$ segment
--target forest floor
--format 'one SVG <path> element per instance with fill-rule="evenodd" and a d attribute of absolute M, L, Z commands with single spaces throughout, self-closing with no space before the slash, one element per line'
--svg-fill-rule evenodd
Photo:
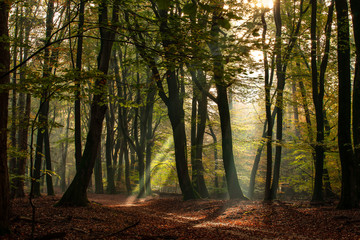
<path fill-rule="evenodd" d="M 89 194 L 88 196 L 91 203 L 88 207 L 54 207 L 53 205 L 59 200 L 59 196 L 35 198 L 34 202 L 36 209 L 35 239 L 247 239 L 360 239 L 360 210 L 337 210 L 334 205 L 314 207 L 305 202 L 275 202 L 269 205 L 259 201 L 211 200 L 198 200 L 182 201 L 180 196 L 160 196 L 143 199 L 128 198 L 123 195 Z M 31 235 L 31 221 L 32 211 L 27 199 L 17 199 L 12 201 L 12 214 L 11 218 L 12 234 L 4 239 L 29 239 Z"/>

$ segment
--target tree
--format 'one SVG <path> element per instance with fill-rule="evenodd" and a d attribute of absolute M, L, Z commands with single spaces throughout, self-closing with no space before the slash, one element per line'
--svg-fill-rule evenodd
<path fill-rule="evenodd" d="M 112 47 L 115 36 L 116 25 L 118 22 L 118 1 L 115 1 L 113 7 L 111 25 L 108 29 L 108 6 L 107 1 L 104 0 L 99 3 L 99 19 L 101 42 L 100 51 L 98 57 L 98 70 L 104 74 L 95 81 L 95 87 L 97 91 L 94 95 L 91 105 L 91 112 L 89 130 L 86 141 L 85 147 L 82 158 L 81 157 L 80 167 L 69 187 L 57 204 L 58 206 L 65 205 L 71 205 L 84 206 L 88 204 L 87 195 L 87 189 L 92 173 L 99 148 L 101 136 L 103 121 L 107 108 L 103 101 L 105 101 L 103 92 L 106 86 L 106 75 L 108 71 Z"/>
<path fill-rule="evenodd" d="M 41 175 L 42 156 L 44 151 L 43 148 L 44 143 L 47 144 L 49 140 L 48 135 L 48 119 L 50 96 L 49 89 L 50 83 L 43 86 L 43 90 L 40 102 L 39 111 L 39 117 L 38 121 L 39 123 L 37 135 L 36 148 L 35 156 L 34 173 L 33 175 L 36 180 L 32 182 L 33 186 L 33 190 L 32 193 L 36 196 L 40 196 L 40 183 L 38 180 L 40 179 Z M 53 29 L 54 7 L 54 0 L 49 0 L 47 5 L 46 28 L 46 35 L 45 37 L 47 41 L 50 41 L 52 34 Z M 51 62 L 51 53 L 49 48 L 45 48 L 44 53 L 43 75 L 43 79 L 49 81 L 51 74 L 52 69 Z M 50 151 L 46 151 L 45 155 L 50 154 Z M 48 150 L 51 148 L 47 147 L 45 148 Z M 50 156 L 46 156 L 49 158 Z"/>
<path fill-rule="evenodd" d="M 325 28 L 325 45 L 324 52 L 319 71 L 318 70 L 317 43 L 319 36 L 317 36 L 317 1 L 313 0 L 311 4 L 312 5 L 311 18 L 311 64 L 312 82 L 313 100 L 315 108 L 316 122 L 316 129 L 315 158 L 315 181 L 312 199 L 313 202 L 319 202 L 323 201 L 323 183 L 324 161 L 324 137 L 325 131 L 324 120 L 324 116 L 325 108 L 324 110 L 325 78 L 325 74 L 328 62 L 330 47 L 330 43 L 333 11 L 334 7 L 334 0 L 329 7 L 328 17 Z"/>
<path fill-rule="evenodd" d="M 266 40 L 267 24 L 265 18 L 266 9 L 264 8 L 262 12 L 261 18 L 263 27 L 262 40 L 263 49 L 264 65 L 265 77 L 264 75 L 265 85 L 265 106 L 266 114 L 267 128 L 268 130 L 266 135 L 267 157 L 266 183 L 265 184 L 265 194 L 264 201 L 272 201 L 271 190 L 271 186 L 272 164 L 272 127 L 271 104 L 271 95 L 270 97 L 271 89 L 271 85 L 269 73 L 269 68 L 268 57 L 267 53 Z"/>
<path fill-rule="evenodd" d="M 338 54 L 338 79 L 339 83 L 338 98 L 338 142 L 341 165 L 342 180 L 341 193 L 341 198 L 337 208 L 346 209 L 353 208 L 358 206 L 357 195 L 355 184 L 355 172 L 354 157 L 351 138 L 351 102 L 350 57 L 350 43 L 349 28 L 348 5 L 346 0 L 335 0 L 336 11 L 337 15 L 337 32 L 338 46 L 337 50 Z"/>
<path fill-rule="evenodd" d="M 353 87 L 353 103 L 352 107 L 353 113 L 353 117 L 352 121 L 353 127 L 353 141 L 355 157 L 356 174 L 357 178 L 356 182 L 357 186 L 358 195 L 358 199 L 360 199 L 360 166 L 359 168 L 360 160 L 360 101 L 360 2 L 355 0 L 350 0 L 350 3 L 352 15 L 354 36 L 355 41 L 356 55 L 355 71 Z"/>
<path fill-rule="evenodd" d="M 82 149 L 81 126 L 81 101 L 80 96 L 81 90 L 81 86 L 79 78 L 81 78 L 80 74 L 82 69 L 83 39 L 84 14 L 85 4 L 85 0 L 80 0 L 79 17 L 78 32 L 78 36 L 76 60 L 76 69 L 79 76 L 76 80 L 76 85 L 77 89 L 75 92 L 74 115 L 75 113 L 75 151 L 76 165 L 78 169 L 81 159 Z"/>
<path fill-rule="evenodd" d="M 227 90 L 228 86 L 224 79 L 224 62 L 220 45 L 219 35 L 220 33 L 220 19 L 223 19 L 222 13 L 224 4 L 222 0 L 220 3 L 213 5 L 214 9 L 212 18 L 211 33 L 211 40 L 209 44 L 208 43 L 213 60 L 213 71 L 215 84 L 217 92 L 216 102 L 218 107 L 221 125 L 222 143 L 222 148 L 223 160 L 226 177 L 228 192 L 231 199 L 246 199 L 241 190 L 238 179 L 235 165 L 233 152 L 232 133 L 231 127 L 229 106 Z"/>
<path fill-rule="evenodd" d="M 8 92 L 7 85 L 10 80 L 10 76 L 6 74 L 9 70 L 10 66 L 10 50 L 8 26 L 8 19 L 10 4 L 10 2 L 2 0 L 0 3 L 0 38 L 1 36 L 0 53 L 1 56 L 0 61 L 0 113 L 1 111 L 0 120 L 0 236 L 5 234 L 5 233 L 9 232 L 9 213 L 10 207 L 9 196 L 9 179 L 7 161 L 7 132 L 8 110 Z"/>
<path fill-rule="evenodd" d="M 299 17 L 297 22 L 294 22 L 293 28 L 294 28 L 291 32 L 290 38 L 286 49 L 282 52 L 282 26 L 283 28 L 281 15 L 280 0 L 276 0 L 274 3 L 274 18 L 276 29 L 275 51 L 276 59 L 275 61 L 276 63 L 277 87 L 276 102 L 275 108 L 277 109 L 276 130 L 276 143 L 274 167 L 272 183 L 271 188 L 271 197 L 276 198 L 280 176 L 280 170 L 282 150 L 283 132 L 283 123 L 284 101 L 284 90 L 286 82 L 286 73 L 291 54 L 297 40 L 300 30 L 302 18 L 307 9 L 303 10 L 303 0 L 300 1 L 299 6 Z"/>

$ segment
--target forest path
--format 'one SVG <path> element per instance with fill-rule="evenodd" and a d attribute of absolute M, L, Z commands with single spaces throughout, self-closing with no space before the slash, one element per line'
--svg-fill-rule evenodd
<path fill-rule="evenodd" d="M 215 200 L 197 200 L 183 201 L 181 197 L 150 197 L 143 199 L 137 199 L 133 197 L 127 198 L 121 195 L 90 195 L 89 199 L 105 206 L 120 210 L 126 215 L 138 222 L 137 226 L 125 231 L 130 236 L 138 236 L 142 239 L 186 239 L 360 239 L 360 211 L 356 210 L 350 211 L 340 211 L 331 206 L 316 208 L 310 206 L 306 203 L 298 202 L 275 202 L 271 205 L 258 201 Z"/>
<path fill-rule="evenodd" d="M 43 196 L 33 200 L 36 210 L 36 221 L 35 236 L 39 239 L 55 239 L 48 236 L 62 236 L 62 239 L 196 239 L 242 239 L 246 240 L 257 239 L 360 239 L 360 210 L 336 210 L 335 206 L 317 207 L 311 207 L 307 203 L 295 202 L 275 202 L 269 205 L 259 201 L 213 200 L 212 199 L 183 201 L 181 196 L 154 197 L 142 199 L 130 198 L 123 195 L 89 194 L 90 205 L 86 207 L 53 207 L 61 196 Z M 3 239 L 29 239 L 31 230 L 31 223 L 32 211 L 28 199 L 13 199 L 11 220 L 12 234 Z"/>

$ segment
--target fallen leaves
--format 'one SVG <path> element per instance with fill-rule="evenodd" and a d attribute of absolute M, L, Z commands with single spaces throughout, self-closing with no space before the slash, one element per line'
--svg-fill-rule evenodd
<path fill-rule="evenodd" d="M 261 202 L 226 200 L 200 200 L 182 201 L 180 197 L 169 197 L 165 198 L 155 197 L 138 200 L 121 195 L 100 195 L 90 194 L 89 199 L 94 202 L 87 207 L 52 207 L 60 197 L 41 197 L 34 200 L 36 207 L 36 228 L 35 237 L 39 239 L 189 239 L 360 239 L 360 210 L 336 210 L 334 206 L 318 207 L 311 206 L 305 203 L 293 202 L 275 202 L 271 204 L 265 204 Z M 31 223 L 31 209 L 26 199 L 15 199 L 12 204 L 12 233 L 4 239 L 26 239 L 30 237 Z"/>

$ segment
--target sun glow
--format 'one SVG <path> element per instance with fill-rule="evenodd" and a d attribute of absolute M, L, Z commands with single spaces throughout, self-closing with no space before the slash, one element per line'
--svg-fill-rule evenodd
<path fill-rule="evenodd" d="M 260 7 L 271 8 L 273 7 L 273 0 L 258 0 L 257 5 L 256 3 L 257 7 L 262 8 Z"/>

